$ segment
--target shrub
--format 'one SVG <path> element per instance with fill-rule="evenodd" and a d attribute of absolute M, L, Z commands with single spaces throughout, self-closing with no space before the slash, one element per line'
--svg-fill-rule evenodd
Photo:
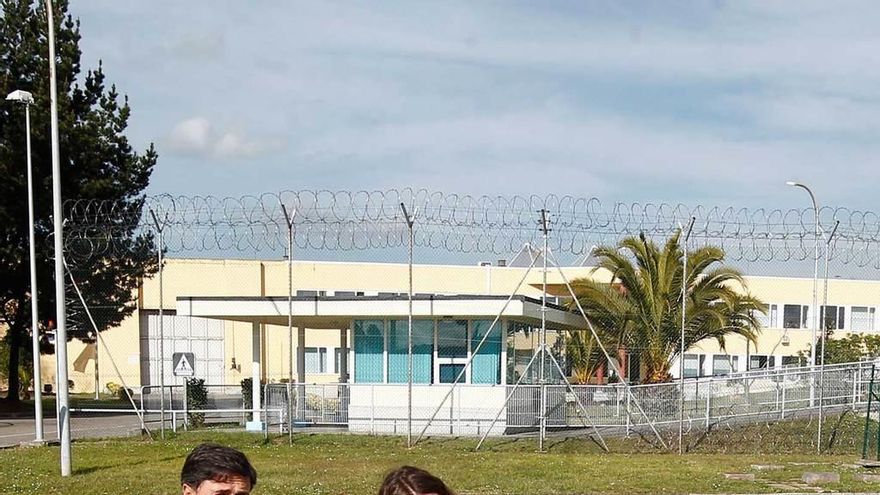
<path fill-rule="evenodd" d="M 204 426 L 205 422 L 205 413 L 192 412 L 207 408 L 208 402 L 208 393 L 204 379 L 190 378 L 186 382 L 188 421 L 191 426 L 196 428 Z"/>
<path fill-rule="evenodd" d="M 129 395 L 133 395 L 131 388 L 127 389 L 121 385 L 114 382 L 108 382 L 105 386 L 108 391 L 116 398 L 122 401 L 128 402 Z"/>
<path fill-rule="evenodd" d="M 252 378 L 246 378 L 241 381 L 241 392 L 243 401 L 242 405 L 243 409 L 250 409 L 252 401 Z M 265 396 L 265 382 L 261 381 L 260 392 L 260 404 L 264 403 L 265 399 L 264 394 Z"/>

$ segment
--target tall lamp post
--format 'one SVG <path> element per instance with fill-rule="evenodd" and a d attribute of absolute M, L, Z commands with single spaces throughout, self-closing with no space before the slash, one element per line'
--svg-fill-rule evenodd
<path fill-rule="evenodd" d="M 58 424 L 60 444 L 60 467 L 62 476 L 71 476 L 71 443 L 68 374 L 66 309 L 65 302 L 63 223 L 61 201 L 61 177 L 57 98 L 56 65 L 54 30 L 55 21 L 51 0 L 46 0 L 48 30 L 50 101 L 51 157 L 52 166 L 54 258 L 56 318 L 56 389 L 56 399 L 58 414 Z"/>
<path fill-rule="evenodd" d="M 35 250 L 33 186 L 29 107 L 33 102 L 33 97 L 31 93 L 23 90 L 15 90 L 6 97 L 7 101 L 16 102 L 23 105 L 25 109 L 27 172 L 28 198 L 30 275 L 32 344 L 35 422 L 35 442 L 39 443 L 44 442 L 42 401 L 39 338 L 38 309 L 38 299 Z"/>
<path fill-rule="evenodd" d="M 816 361 L 816 355 L 817 333 L 819 326 L 818 289 L 818 280 L 820 237 L 819 208 L 815 196 L 809 187 L 801 183 L 793 181 L 788 181 L 785 185 L 804 189 L 809 195 L 813 206 L 815 221 L 815 243 L 814 264 L 813 291 L 813 302 L 812 309 L 814 313 L 813 318 L 810 358 L 810 362 L 811 376 L 812 377 Z M 815 390 L 813 384 L 813 379 L 811 377 L 810 399 L 810 406 L 814 406 L 815 394 Z"/>

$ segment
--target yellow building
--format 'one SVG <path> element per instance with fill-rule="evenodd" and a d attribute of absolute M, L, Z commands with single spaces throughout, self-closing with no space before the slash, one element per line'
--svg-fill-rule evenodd
<path fill-rule="evenodd" d="M 212 385 L 234 385 L 251 376 L 254 341 L 252 321 L 233 318 L 220 319 L 178 314 L 184 298 L 274 298 L 278 313 L 271 323 L 261 323 L 259 331 L 260 373 L 263 381 L 278 382 L 302 378 L 309 383 L 339 383 L 352 338 L 351 320 L 345 319 L 335 322 L 333 328 L 293 328 L 293 349 L 287 326 L 288 265 L 285 261 L 168 259 L 163 272 L 163 317 L 160 325 L 159 279 L 155 277 L 145 280 L 137 295 L 137 311 L 117 327 L 101 333 L 104 343 L 97 354 L 99 388 L 123 381 L 129 387 L 159 385 L 158 359 L 163 352 L 166 384 L 180 383 L 180 378 L 173 378 L 171 358 L 174 352 L 194 352 L 196 374 Z M 294 261 L 293 266 L 293 291 L 298 304 L 303 299 L 323 297 L 380 298 L 395 297 L 402 301 L 408 290 L 408 267 L 404 264 Z M 427 294 L 446 295 L 497 296 L 494 303 L 478 313 L 491 320 L 502 302 L 520 285 L 517 295 L 539 299 L 542 276 L 540 268 L 533 268 L 526 277 L 527 267 L 486 266 L 414 265 L 413 290 L 417 299 Z M 73 384 L 73 392 L 93 392 L 95 385 L 95 363 L 91 346 L 75 341 L 69 343 L 69 377 Z M 54 356 L 43 356 L 42 365 L 44 383 L 55 383 Z M 582 267 L 565 269 L 567 278 L 587 276 L 592 269 Z M 562 284 L 561 276 L 550 271 L 547 280 L 551 284 Z M 165 336 L 163 350 L 158 342 L 160 333 Z M 297 363 L 297 353 L 305 358 Z"/>
<path fill-rule="evenodd" d="M 160 304 L 158 276 L 145 280 L 137 295 L 137 310 L 118 327 L 101 333 L 105 344 L 93 359 L 88 346 L 76 341 L 68 344 L 73 392 L 93 392 L 96 380 L 100 388 L 123 381 L 132 388 L 159 384 L 159 355 L 164 353 L 165 384 L 180 383 L 171 371 L 174 352 L 194 352 L 196 375 L 212 385 L 236 385 L 253 374 L 255 361 L 263 382 L 335 383 L 351 377 L 356 320 L 389 321 L 405 316 L 409 274 L 406 264 L 297 261 L 293 263 L 293 285 L 297 317 L 291 333 L 287 327 L 288 264 L 284 261 L 169 259 L 163 273 L 163 299 Z M 685 361 L 686 375 L 725 374 L 759 368 L 795 364 L 799 352 L 808 350 L 812 332 L 812 278 L 746 277 L 749 292 L 770 305 L 757 346 L 747 346 L 743 338 L 730 338 L 724 351 L 714 342 L 704 342 L 689 351 Z M 541 298 L 542 273 L 539 265 L 527 274 L 524 266 L 419 265 L 414 266 L 413 281 L 420 318 L 468 320 L 468 339 L 476 335 L 476 322 L 493 319 L 511 293 L 521 297 L 521 313 L 502 316 L 509 321 L 533 321 L 527 298 Z M 845 332 L 874 332 L 880 298 L 880 282 L 836 279 L 828 281 L 829 316 L 824 324 Z M 499 352 L 501 361 L 498 384 L 506 384 L 535 342 L 533 333 L 515 334 Z M 472 298 L 454 307 L 457 314 L 437 314 L 438 308 L 418 305 L 430 296 L 494 296 L 489 299 Z M 430 369 L 434 381 L 458 369 L 461 362 L 436 355 Z M 566 279 L 590 276 L 607 277 L 607 273 L 593 273 L 590 267 L 564 267 Z M 43 383 L 54 383 L 54 358 L 50 356 L 42 358 Z M 259 315 L 237 315 L 235 311 L 256 311 L 256 306 L 240 306 L 258 301 L 271 305 Z M 548 271 L 547 282 L 558 292 L 565 282 L 555 270 Z M 557 329 L 582 324 L 557 314 Z M 332 302 L 336 317 L 321 314 Z M 367 306 L 355 307 L 358 300 L 374 301 Z M 508 353 L 508 347 L 517 350 L 515 357 Z M 159 334 L 164 335 L 164 350 L 160 344 Z M 165 313 L 160 324 L 159 307 Z M 95 362 L 100 370 L 95 380 Z"/>

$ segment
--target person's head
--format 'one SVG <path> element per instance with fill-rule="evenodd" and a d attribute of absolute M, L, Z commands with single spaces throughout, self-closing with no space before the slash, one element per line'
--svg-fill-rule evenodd
<path fill-rule="evenodd" d="M 203 443 L 195 448 L 188 456 L 185 461 L 181 473 L 181 482 L 184 495 L 249 495 L 257 480 L 257 473 L 244 454 L 238 450 L 212 443 Z"/>
<path fill-rule="evenodd" d="M 403 466 L 387 474 L 379 491 L 379 495 L 454 495 L 454 493 L 446 486 L 442 480 L 421 469 L 410 466 Z"/>

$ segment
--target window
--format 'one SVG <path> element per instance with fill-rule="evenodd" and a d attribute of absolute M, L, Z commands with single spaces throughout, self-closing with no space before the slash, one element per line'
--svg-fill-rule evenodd
<path fill-rule="evenodd" d="M 778 304 L 769 304 L 766 308 L 766 314 L 759 311 L 754 311 L 753 314 L 763 328 L 778 328 Z"/>
<path fill-rule="evenodd" d="M 433 354 L 434 322 L 430 320 L 414 320 L 412 337 L 413 375 L 413 383 L 431 383 Z M 408 320 L 391 320 L 388 326 L 388 383 L 406 383 L 408 379 Z"/>
<path fill-rule="evenodd" d="M 822 328 L 826 330 L 836 330 L 844 328 L 845 312 L 845 308 L 842 306 L 832 306 L 821 306 L 821 311 L 820 316 L 822 323 Z"/>
<path fill-rule="evenodd" d="M 327 348 L 323 347 L 318 348 L 314 347 L 305 347 L 305 369 L 306 373 L 327 373 Z"/>
<path fill-rule="evenodd" d="M 797 305 L 785 304 L 783 310 L 783 328 L 790 329 L 808 328 L 808 319 L 809 307 L 805 305 Z"/>
<path fill-rule="evenodd" d="M 720 355 L 713 355 L 713 367 L 712 376 L 719 376 L 728 375 L 732 372 L 735 371 L 738 366 L 738 356 Z"/>
<path fill-rule="evenodd" d="M 804 365 L 804 360 L 799 356 L 782 356 L 782 367 L 798 367 Z"/>
<path fill-rule="evenodd" d="M 753 370 L 773 368 L 775 367 L 775 356 L 757 355 L 751 355 L 749 358 L 749 370 Z"/>
<path fill-rule="evenodd" d="M 322 297 L 326 296 L 326 291 L 310 290 L 296 290 L 296 297 Z"/>
<path fill-rule="evenodd" d="M 440 372 L 440 383 L 454 383 L 459 374 L 464 370 L 465 364 L 440 364 L 439 368 Z M 464 381 L 464 377 L 463 379 L 460 381 Z"/>
<path fill-rule="evenodd" d="M 440 383 L 450 383 L 454 381 L 460 371 L 464 369 L 469 355 L 468 334 L 468 320 L 453 320 L 445 319 L 437 321 L 437 377 Z M 469 370 L 460 382 L 467 383 L 472 370 Z"/>
<path fill-rule="evenodd" d="M 522 377 L 523 383 L 534 383 L 537 375 L 534 374 L 535 366 L 526 369 L 527 364 L 530 362 L 537 342 L 536 338 L 537 334 L 528 324 L 514 321 L 507 321 L 507 337 L 506 342 L 507 350 L 506 354 L 507 360 L 507 375 L 506 380 L 508 384 L 514 384 Z M 523 375 L 527 370 L 528 373 L 524 378 Z"/>
<path fill-rule="evenodd" d="M 480 384 L 501 384 L 500 372 L 501 342 L 501 322 L 496 322 L 492 328 L 493 320 L 472 320 L 472 327 L 471 351 L 475 353 L 472 363 L 471 383 Z M 477 346 L 485 336 L 485 340 L 477 353 Z"/>
<path fill-rule="evenodd" d="M 855 306 L 851 307 L 851 329 L 854 331 L 874 331 L 875 311 L 875 307 Z"/>
<path fill-rule="evenodd" d="M 467 320 L 440 320 L 438 323 L 437 341 L 438 349 L 438 358 L 462 358 L 467 359 L 468 355 L 468 348 L 467 339 L 468 331 Z"/>
<path fill-rule="evenodd" d="M 702 375 L 702 370 L 705 359 L 705 355 L 691 354 L 684 354 L 684 378 L 695 378 Z"/>
<path fill-rule="evenodd" d="M 354 382 L 359 383 L 382 383 L 384 379 L 384 365 L 383 361 L 384 345 L 384 322 L 380 320 L 355 320 L 353 333 L 355 356 L 355 369 Z"/>
<path fill-rule="evenodd" d="M 341 364 L 342 360 L 347 358 L 344 352 L 346 350 L 336 347 L 338 348 L 334 348 L 334 368 L 333 372 L 338 375 L 341 371 Z"/>

